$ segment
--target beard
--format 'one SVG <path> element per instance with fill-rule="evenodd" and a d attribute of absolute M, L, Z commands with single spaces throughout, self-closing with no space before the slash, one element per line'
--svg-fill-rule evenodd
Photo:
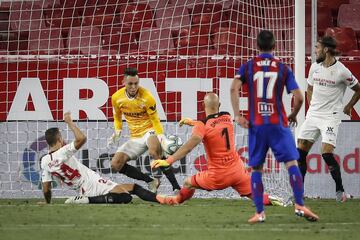
<path fill-rule="evenodd" d="M 324 61 L 325 60 L 325 56 L 323 55 L 319 56 L 316 58 L 316 61 L 318 64 Z"/>

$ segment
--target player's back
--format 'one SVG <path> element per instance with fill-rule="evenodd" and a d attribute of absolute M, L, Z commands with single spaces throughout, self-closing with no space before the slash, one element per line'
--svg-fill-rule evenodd
<path fill-rule="evenodd" d="M 292 71 L 284 64 L 270 54 L 266 53 L 263 53 L 242 65 L 239 71 L 240 78 L 243 83 L 248 85 L 249 97 L 249 120 L 251 126 L 257 126 L 271 124 L 280 124 L 284 126 L 288 125 L 287 118 L 282 99 L 284 88 L 285 86 L 288 93 L 293 90 L 298 88 Z"/>
<path fill-rule="evenodd" d="M 94 172 L 81 163 L 73 156 L 77 151 L 74 146 L 73 142 L 66 145 L 56 151 L 49 153 L 42 157 L 41 162 L 41 167 L 44 171 L 49 173 L 63 182 L 74 189 L 80 188 L 84 181 L 90 177 L 91 177 Z"/>
<path fill-rule="evenodd" d="M 233 122 L 230 114 L 226 112 L 220 112 L 220 113 L 209 115 L 206 119 L 204 127 L 204 134 L 203 141 L 205 149 L 207 154 L 208 164 L 208 168 L 210 169 L 214 168 L 219 169 L 228 168 L 234 166 L 234 164 L 238 164 L 240 160 L 236 151 L 234 141 L 234 131 Z"/>

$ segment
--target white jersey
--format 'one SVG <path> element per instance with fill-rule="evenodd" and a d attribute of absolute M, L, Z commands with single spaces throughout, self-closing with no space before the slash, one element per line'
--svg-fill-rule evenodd
<path fill-rule="evenodd" d="M 309 109 L 307 114 L 310 115 L 322 116 L 326 115 L 328 116 L 337 113 L 341 113 L 343 110 L 343 98 L 346 88 L 347 87 L 351 88 L 356 85 L 358 81 L 352 74 L 349 69 L 344 66 L 340 61 L 336 61 L 336 63 L 329 67 L 324 67 L 322 63 L 313 63 L 309 71 L 308 82 L 309 85 L 313 86 L 313 91 Z"/>
<path fill-rule="evenodd" d="M 70 187 L 75 190 L 80 190 L 84 191 L 88 189 L 89 182 L 93 180 L 97 181 L 100 177 L 97 173 L 87 167 L 80 162 L 73 156 L 77 151 L 74 145 L 74 142 L 66 145 L 54 152 L 51 152 L 44 156 L 41 161 L 42 177 L 42 182 L 47 182 L 52 181 L 52 176 L 57 178 L 66 184 Z"/>

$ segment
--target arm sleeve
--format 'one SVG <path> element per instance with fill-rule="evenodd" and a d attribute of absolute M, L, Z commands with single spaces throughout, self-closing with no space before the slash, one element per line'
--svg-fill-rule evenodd
<path fill-rule="evenodd" d="M 160 119 L 157 113 L 156 104 L 155 99 L 152 97 L 154 96 L 149 95 L 146 102 L 146 110 L 150 120 L 157 135 L 165 133 L 164 132 L 163 127 L 160 121 Z"/>
<path fill-rule="evenodd" d="M 202 138 L 204 138 L 205 134 L 205 127 L 204 123 L 197 121 L 195 122 L 194 120 L 194 126 L 192 130 L 192 135 L 194 135 L 198 136 Z"/>
<path fill-rule="evenodd" d="M 315 69 L 316 63 L 313 63 L 310 68 L 309 71 L 307 81 L 310 86 L 313 86 L 314 82 L 313 80 L 313 76 Z"/>
<path fill-rule="evenodd" d="M 286 85 L 287 93 L 290 93 L 292 90 L 299 89 L 299 87 L 297 83 L 296 82 L 295 77 L 293 73 L 289 67 L 287 65 L 286 67 L 286 72 L 287 70 L 286 76 L 287 74 L 286 79 Z"/>
<path fill-rule="evenodd" d="M 347 87 L 348 86 L 350 88 L 354 87 L 358 82 L 358 81 L 354 75 L 353 75 L 349 69 L 345 67 L 345 68 L 343 72 L 343 80 Z"/>
<path fill-rule="evenodd" d="M 244 65 L 241 65 L 237 72 L 235 76 L 235 78 L 239 78 L 242 83 L 245 83 L 246 81 L 245 74 L 246 64 L 242 64 Z"/>
<path fill-rule="evenodd" d="M 43 182 L 48 182 L 53 181 L 51 173 L 47 170 L 43 168 L 42 167 L 41 180 Z"/>
<path fill-rule="evenodd" d="M 113 112 L 114 122 L 114 126 L 115 130 L 122 130 L 122 113 L 116 102 L 117 99 L 116 99 L 113 94 L 112 99 Z"/>
<path fill-rule="evenodd" d="M 75 147 L 74 141 L 64 146 L 59 149 L 56 153 L 57 154 L 60 156 L 59 160 L 63 162 L 67 161 L 70 158 L 78 151 Z"/>

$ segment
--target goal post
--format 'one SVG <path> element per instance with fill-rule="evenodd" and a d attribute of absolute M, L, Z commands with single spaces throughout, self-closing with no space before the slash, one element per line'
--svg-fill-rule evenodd
<path fill-rule="evenodd" d="M 295 52 L 305 49 L 296 45 L 296 36 L 303 34 L 297 31 L 296 22 L 305 9 L 294 0 L 264 0 L 237 1 L 213 0 L 209 1 L 183 0 L 157 1 L 147 0 L 133 1 L 111 0 L 56 0 L 52 1 L 8 1 L 0 4 L 0 14 L 6 25 L 1 25 L 0 58 L 0 121 L 1 136 L 0 141 L 0 196 L 6 198 L 29 197 L 41 197 L 38 158 L 47 151 L 43 135 L 47 128 L 58 126 L 66 139 L 74 139 L 62 121 L 63 112 L 70 110 L 81 128 L 88 137 L 88 142 L 79 152 L 77 156 L 84 164 L 119 183 L 134 181 L 110 170 L 110 160 L 117 147 L 106 148 L 106 140 L 113 133 L 112 112 L 110 96 L 121 87 L 124 68 L 129 66 L 139 68 L 140 84 L 152 92 L 156 100 L 159 114 L 167 134 L 176 134 L 186 141 L 192 132 L 189 127 L 179 128 L 177 123 L 183 116 L 201 120 L 205 115 L 202 105 L 202 99 L 206 92 L 214 91 L 219 94 L 222 111 L 231 111 L 229 89 L 235 72 L 240 65 L 256 54 L 256 34 L 262 29 L 273 30 L 277 41 L 275 55 L 294 68 L 294 55 L 296 65 L 301 56 Z M 266 192 L 288 200 L 291 195 L 287 172 L 269 153 L 264 176 Z M 174 165 L 176 176 L 181 184 L 188 177 L 206 168 L 203 146 L 199 146 L 186 157 Z M 236 146 L 242 159 L 247 162 L 247 131 L 236 126 Z M 161 176 L 159 172 L 152 172 L 149 165 L 151 159 L 145 154 L 138 159 L 130 162 L 146 173 Z M 215 192 L 198 191 L 196 197 L 239 197 L 232 189 Z M 65 188 L 61 183 L 57 183 L 54 195 L 58 197 L 75 194 Z M 247 115 L 247 91 L 240 92 L 241 111 Z M 160 192 L 166 194 L 172 193 L 169 182 L 162 176 Z M 121 143 L 125 143 L 129 134 L 125 123 Z M 305 75 L 297 75 L 298 83 Z M 285 107 L 290 110 L 290 99 Z M 296 68 L 295 73 L 300 74 L 301 69 Z"/>

